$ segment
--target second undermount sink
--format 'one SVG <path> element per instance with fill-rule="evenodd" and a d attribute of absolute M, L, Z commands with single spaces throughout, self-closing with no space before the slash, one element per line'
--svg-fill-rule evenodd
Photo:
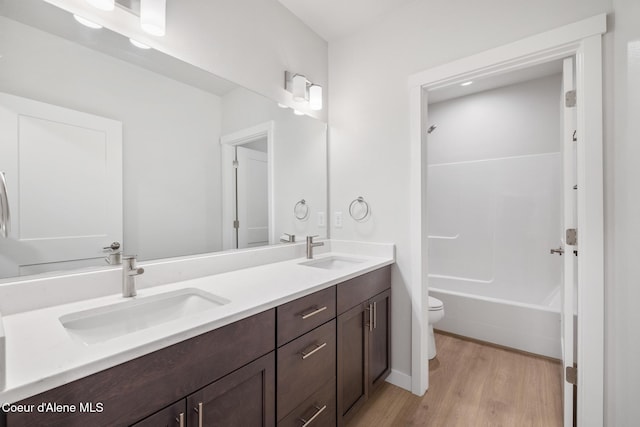
<path fill-rule="evenodd" d="M 62 316 L 59 320 L 70 335 L 87 345 L 92 345 L 135 332 L 180 319 L 191 315 L 220 307 L 231 301 L 198 289 L 189 288 L 146 297 L 141 297 L 103 307 L 73 313 Z"/>
<path fill-rule="evenodd" d="M 339 256 L 330 256 L 323 258 L 315 259 L 300 263 L 302 265 L 329 270 L 337 270 L 346 268 L 351 267 L 365 261 L 361 259 Z"/>

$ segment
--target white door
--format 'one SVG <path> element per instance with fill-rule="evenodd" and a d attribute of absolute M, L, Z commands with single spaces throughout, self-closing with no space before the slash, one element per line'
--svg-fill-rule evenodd
<path fill-rule="evenodd" d="M 115 241 L 122 242 L 122 124 L 116 121 L 0 92 L 0 171 L 5 173 L 11 217 L 10 232 L 7 238 L 0 238 L 0 278 L 93 265 L 103 265 L 105 253 L 103 249 Z"/>
<path fill-rule="evenodd" d="M 244 248 L 269 245 L 268 190 L 268 166 L 267 153 L 239 146 L 236 148 L 237 170 L 237 180 L 236 193 L 238 226 L 237 233 L 237 248 Z"/>
<path fill-rule="evenodd" d="M 570 427 L 574 425 L 573 414 L 574 386 L 565 379 L 566 368 L 573 368 L 575 359 L 574 333 L 576 308 L 577 278 L 577 247 L 567 240 L 567 230 L 577 228 L 577 139 L 576 130 L 577 114 L 575 106 L 568 106 L 567 101 L 564 94 L 575 89 L 575 72 L 574 57 L 563 60 L 563 111 L 564 121 L 563 126 L 562 149 L 563 164 L 562 197 L 563 214 L 561 239 L 564 252 L 563 261 L 562 307 L 562 321 L 561 325 L 563 369 L 562 374 L 564 414 L 564 427 Z"/>

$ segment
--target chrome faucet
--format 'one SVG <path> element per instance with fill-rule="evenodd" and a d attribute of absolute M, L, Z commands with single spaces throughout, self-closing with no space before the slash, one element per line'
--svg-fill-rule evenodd
<path fill-rule="evenodd" d="M 313 242 L 313 239 L 319 236 L 315 235 L 313 236 L 307 236 L 306 239 L 306 255 L 307 259 L 312 259 L 313 257 L 313 248 L 315 247 L 322 246 L 325 244 L 322 242 Z"/>
<path fill-rule="evenodd" d="M 123 264 L 122 269 L 123 275 L 122 292 L 124 298 L 136 296 L 137 292 L 135 286 L 135 277 L 144 273 L 144 269 L 136 267 L 136 256 L 134 255 L 132 256 L 123 256 L 122 259 Z"/>
<path fill-rule="evenodd" d="M 280 238 L 280 242 L 283 243 L 295 243 L 296 239 L 296 236 L 292 234 L 286 233 L 284 233 Z"/>

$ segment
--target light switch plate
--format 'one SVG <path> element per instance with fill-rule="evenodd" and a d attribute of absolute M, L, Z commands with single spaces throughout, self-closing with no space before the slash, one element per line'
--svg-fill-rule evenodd
<path fill-rule="evenodd" d="M 318 212 L 318 226 L 320 227 L 324 227 L 326 226 L 325 213 L 323 212 Z"/>
<path fill-rule="evenodd" d="M 342 212 L 335 212 L 334 215 L 334 226 L 337 228 L 342 228 L 343 222 Z"/>

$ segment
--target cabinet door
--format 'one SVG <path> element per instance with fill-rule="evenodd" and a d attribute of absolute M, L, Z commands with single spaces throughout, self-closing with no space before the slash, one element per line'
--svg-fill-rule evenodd
<path fill-rule="evenodd" d="M 369 344 L 369 304 L 361 304 L 338 316 L 337 333 L 337 377 L 338 387 L 337 392 L 338 426 L 344 425 L 355 411 L 366 399 L 368 391 L 368 359 L 367 355 Z"/>
<path fill-rule="evenodd" d="M 390 322 L 391 318 L 390 307 L 391 298 L 390 289 L 380 294 L 369 300 L 368 306 L 372 311 L 372 325 L 370 329 L 369 352 L 369 369 L 368 376 L 369 394 L 378 385 L 384 382 L 389 373 L 391 368 L 390 347 Z"/>
<path fill-rule="evenodd" d="M 252 426 L 275 426 L 275 352 L 272 352 L 239 369 L 197 392 L 187 397 L 188 427 L 203 427 L 218 426 L 223 427 Z"/>
<path fill-rule="evenodd" d="M 135 424 L 131 427 L 186 427 L 186 400 L 183 399 L 178 402 L 154 414 Z"/>

